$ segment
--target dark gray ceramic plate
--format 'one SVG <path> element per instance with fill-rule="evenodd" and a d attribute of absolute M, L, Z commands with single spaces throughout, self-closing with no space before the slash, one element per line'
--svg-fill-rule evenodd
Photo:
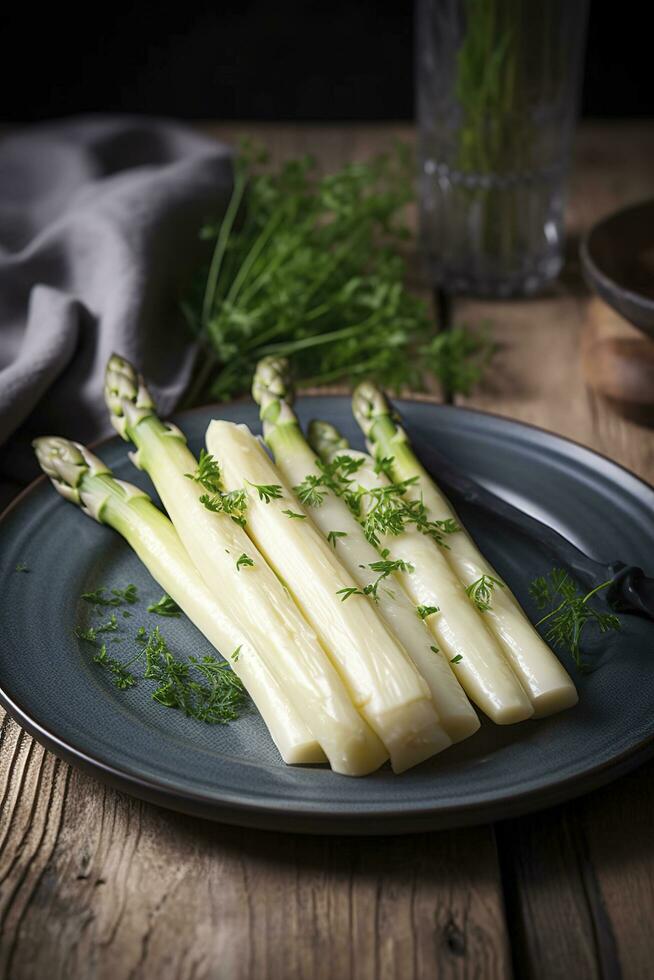
<path fill-rule="evenodd" d="M 42 479 L 7 512 L 0 526 L 0 698 L 12 714 L 33 734 L 56 753 L 126 791 L 163 805 L 232 823 L 292 831 L 361 833 L 404 832 L 503 818 L 558 802 L 600 785 L 644 760 L 654 749 L 654 625 L 634 617 L 624 617 L 624 629 L 596 651 L 598 666 L 590 675 L 577 675 L 581 704 L 560 716 L 501 729 L 485 723 L 475 737 L 398 778 L 385 770 L 361 780 L 343 778 L 322 767 L 285 768 L 254 710 L 227 727 L 208 727 L 153 704 L 144 686 L 119 693 L 90 660 L 89 651 L 73 637 L 73 629 L 89 612 L 76 598 L 89 588 L 135 583 L 148 601 L 161 592 L 117 534 L 94 523 L 60 498 Z M 594 557 L 642 565 L 651 572 L 654 552 L 654 490 L 608 460 L 543 431 L 481 413 L 405 401 L 399 406 L 411 423 L 467 473 L 562 532 Z M 550 567 L 537 542 L 518 535 L 499 539 L 474 511 L 461 512 L 474 536 L 533 616 L 527 590 L 530 580 Z M 306 397 L 298 403 L 301 419 L 330 418 L 358 445 L 362 444 L 345 398 Z M 186 620 L 157 620 L 175 650 L 203 654 L 209 645 Z M 100 454 L 119 476 L 148 487 L 147 479 L 129 464 L 126 445 L 115 438 L 101 447 Z M 193 449 L 199 450 L 211 410 L 184 414 L 181 422 Z M 255 406 L 244 403 L 219 408 L 221 416 L 257 426 Z M 149 614 L 137 612 L 122 622 L 127 635 Z M 29 566 L 27 574 L 14 570 L 19 563 Z"/>

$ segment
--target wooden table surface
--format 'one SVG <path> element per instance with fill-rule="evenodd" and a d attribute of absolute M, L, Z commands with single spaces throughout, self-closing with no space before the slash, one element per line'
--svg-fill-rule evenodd
<path fill-rule="evenodd" d="M 53 757 L 6 716 L 0 734 L 0 975 L 13 978 L 108 978 L 269 978 L 273 980 L 354 980 L 430 978 L 648 978 L 654 974 L 654 765 L 650 764 L 599 791 L 555 809 L 499 824 L 401 838 L 309 838 L 224 827 L 168 812 L 115 792 Z M 654 483 L 654 434 L 615 417 L 583 387 L 579 363 L 579 338 L 588 297 L 580 278 L 576 252 L 579 233 L 612 208 L 654 194 L 654 124 L 585 124 L 579 135 L 569 203 L 570 259 L 561 280 L 541 298 L 506 302 L 459 302 L 455 319 L 475 323 L 488 319 L 501 349 L 484 385 L 465 403 L 549 428 L 598 449 Z M 269 144 L 275 159 L 310 151 L 328 168 L 387 146 L 392 135 L 411 136 L 407 126 L 238 126 L 231 124 L 206 127 L 229 141 L 240 133 L 253 133 Z"/>

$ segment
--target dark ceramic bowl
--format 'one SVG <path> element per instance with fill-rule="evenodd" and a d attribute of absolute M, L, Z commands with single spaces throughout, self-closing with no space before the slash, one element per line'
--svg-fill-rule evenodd
<path fill-rule="evenodd" d="M 583 239 L 580 251 L 583 270 L 588 285 L 614 309 L 631 323 L 649 335 L 654 336 L 654 199 L 623 209 L 608 216 L 595 225 Z"/>

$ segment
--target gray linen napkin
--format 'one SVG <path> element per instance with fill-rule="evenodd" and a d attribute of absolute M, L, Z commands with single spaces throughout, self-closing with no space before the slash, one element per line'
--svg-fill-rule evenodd
<path fill-rule="evenodd" d="M 48 123 L 4 137 L 0 144 L 0 481 L 24 482 L 37 473 L 29 441 L 38 434 L 59 434 L 86 442 L 110 432 L 102 396 L 104 364 L 113 350 L 136 362 L 147 374 L 163 415 L 173 410 L 189 378 L 194 354 L 179 309 L 180 291 L 200 254 L 199 225 L 222 214 L 231 188 L 231 155 L 227 147 L 178 125 L 162 120 L 127 117 L 86 117 Z"/>

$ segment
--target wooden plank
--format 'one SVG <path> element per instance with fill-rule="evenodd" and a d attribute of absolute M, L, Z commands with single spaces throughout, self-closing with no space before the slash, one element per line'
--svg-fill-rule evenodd
<path fill-rule="evenodd" d="M 55 759 L 6 719 L 2 745 L 2 861 L 0 865 L 0 974 L 13 979 L 150 976 L 256 978 L 358 978 L 505 978 L 511 973 L 493 836 L 486 828 L 404 838 L 314 838 L 240 830 L 185 817 L 127 798 Z"/>
<path fill-rule="evenodd" d="M 496 845 L 491 827 L 406 838 L 306 838 L 221 827 L 168 812 L 121 795 L 56 760 L 6 719 L 0 744 L 0 842 L 0 974 L 16 980 L 135 977 L 230 978 L 376 980 L 380 978 L 506 978 L 511 972 Z M 407 127 L 230 126 L 210 126 L 213 133 L 232 140 L 241 132 L 265 138 L 276 160 L 310 151 L 326 169 L 386 148 L 394 131 L 406 135 Z"/>
<path fill-rule="evenodd" d="M 644 925 L 654 917 L 654 873 L 652 765 L 579 802 L 501 826 L 498 838 L 506 888 L 507 910 L 517 974 L 526 977 L 642 977 L 650 974 L 654 944 Z M 581 233 L 606 212 L 654 193 L 654 175 L 650 163 L 654 146 L 654 126 L 641 124 L 586 127 L 580 135 L 569 210 L 571 256 L 562 280 L 539 298 L 498 303 L 460 302 L 457 316 L 474 323 L 489 318 L 500 348 L 494 368 L 478 392 L 464 403 L 543 426 L 605 453 L 649 480 L 654 482 L 654 434 L 617 416 L 583 386 L 580 364 L 580 337 L 588 296 L 582 283 L 575 251 Z"/>

